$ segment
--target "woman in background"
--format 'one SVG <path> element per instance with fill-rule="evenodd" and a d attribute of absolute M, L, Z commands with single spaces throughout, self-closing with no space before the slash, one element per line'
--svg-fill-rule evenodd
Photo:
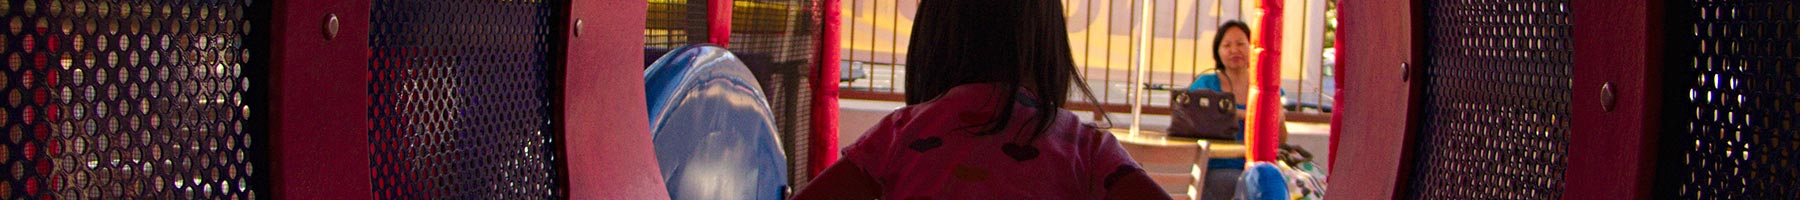
<path fill-rule="evenodd" d="M 1249 102 L 1251 60 L 1253 45 L 1250 40 L 1250 30 L 1245 23 L 1233 20 L 1222 24 L 1216 33 L 1213 47 L 1214 73 L 1204 74 L 1195 79 L 1187 90 L 1207 90 L 1232 93 L 1234 102 Z M 1215 159 L 1210 160 L 1205 180 L 1207 184 L 1203 191 L 1203 199 L 1212 200 L 1220 200 L 1231 199 L 1231 195 L 1214 195 L 1218 194 L 1232 194 L 1236 188 L 1238 178 L 1243 171 L 1246 161 L 1242 158 Z M 1281 127 L 1281 141 L 1285 141 L 1287 134 L 1285 127 Z M 1240 103 L 1237 107 L 1241 115 L 1246 106 Z M 1237 139 L 1242 142 L 1243 134 L 1239 132 Z M 1243 121 L 1239 121 L 1240 130 L 1247 130 L 1242 128 Z M 1278 114 L 1277 120 L 1283 120 Z"/>

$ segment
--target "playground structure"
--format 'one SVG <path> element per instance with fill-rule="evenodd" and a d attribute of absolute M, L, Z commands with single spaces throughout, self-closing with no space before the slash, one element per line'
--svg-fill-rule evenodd
<path fill-rule="evenodd" d="M 439 198 L 645 198 L 682 197 L 681 183 L 660 171 L 659 152 L 662 134 L 614 134 L 670 130 L 647 117 L 649 108 L 643 73 L 650 53 L 692 43 L 718 43 L 738 55 L 748 73 L 736 72 L 740 94 L 761 93 L 774 136 L 732 141 L 753 143 L 757 154 L 778 159 L 748 159 L 757 167 L 786 164 L 784 172 L 756 180 L 789 179 L 755 186 L 795 186 L 835 160 L 835 80 L 837 66 L 837 9 L 840 1 L 665 1 L 631 2 L 335 0 L 331 1 L 204 1 L 126 2 L 9 1 L 1 11 L 19 27 L 6 31 L 7 89 L 15 101 L 6 102 L 7 162 L 19 172 L 4 177 L 8 187 L 0 195 L 15 198 L 286 198 L 366 197 L 388 199 Z M 652 6 L 682 5 L 706 19 L 696 27 L 656 25 Z M 777 198 L 785 190 L 761 189 L 754 195 Z M 686 38 L 678 43 L 654 38 Z"/>
<path fill-rule="evenodd" d="M 0 57 L 9 60 L 0 68 L 1 120 L 0 163 L 12 171 L 0 175 L 0 197 L 19 199 L 244 199 L 378 198 L 383 199 L 656 199 L 686 196 L 659 148 L 704 146 L 657 139 L 672 117 L 651 117 L 651 97 L 671 97 L 646 91 L 645 70 L 657 58 L 690 44 L 718 43 L 745 66 L 731 69 L 720 93 L 767 105 L 740 107 L 761 133 L 735 142 L 756 155 L 782 159 L 747 159 L 731 170 L 782 168 L 754 178 L 764 184 L 714 185 L 748 188 L 745 196 L 772 197 L 800 184 L 835 159 L 837 81 L 844 51 L 841 8 L 860 1 L 729 1 L 725 0 L 589 1 L 263 0 L 80 1 L 23 0 L 0 5 L 0 18 L 14 27 L 0 31 Z M 1790 165 L 1800 158 L 1795 135 L 1800 120 L 1800 68 L 1794 68 L 1800 18 L 1787 11 L 1800 5 L 1789 1 L 1691 1 L 1557 0 L 1501 1 L 1428 0 L 1420 1 L 1355 1 L 1344 5 L 1343 47 L 1331 78 L 1342 79 L 1331 113 L 1343 116 L 1335 127 L 1330 199 L 1399 199 L 1481 198 L 1490 199 L 1784 199 L 1800 196 L 1800 173 Z M 1266 15 L 1299 18 L 1298 4 L 1264 3 Z M 1153 73 L 1136 77 L 1126 89 L 1155 91 Z M 1153 22 L 1136 29 L 1170 32 Z M 1148 42 L 1136 49 L 1167 48 Z M 1292 34 L 1266 27 L 1257 32 Z M 846 91 L 844 96 L 881 95 Z M 1255 111 L 1274 108 L 1265 100 Z"/>

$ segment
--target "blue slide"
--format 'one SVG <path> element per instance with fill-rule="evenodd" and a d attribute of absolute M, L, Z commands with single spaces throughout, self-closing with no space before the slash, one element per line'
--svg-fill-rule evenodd
<path fill-rule="evenodd" d="M 698 199 L 782 199 L 787 191 L 787 165 L 769 106 L 759 84 L 752 74 L 738 58 L 723 48 L 712 45 L 700 44 L 674 49 L 651 64 L 644 74 L 649 115 L 657 160 L 669 193 L 675 200 Z"/>

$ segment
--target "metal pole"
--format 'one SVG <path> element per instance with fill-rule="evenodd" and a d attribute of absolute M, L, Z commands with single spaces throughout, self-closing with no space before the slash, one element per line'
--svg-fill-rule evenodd
<path fill-rule="evenodd" d="M 1136 50 L 1133 69 L 1134 73 L 1133 84 L 1128 88 L 1131 91 L 1132 123 L 1129 130 L 1128 135 L 1135 136 L 1140 132 L 1142 116 L 1142 105 L 1146 99 L 1144 89 L 1145 79 L 1148 75 L 1145 69 L 1147 64 L 1147 43 L 1151 35 L 1149 29 L 1153 22 L 1153 0 L 1140 0 L 1139 20 L 1132 20 L 1140 23 L 1133 29 L 1137 30 L 1138 36 L 1133 45 Z"/>

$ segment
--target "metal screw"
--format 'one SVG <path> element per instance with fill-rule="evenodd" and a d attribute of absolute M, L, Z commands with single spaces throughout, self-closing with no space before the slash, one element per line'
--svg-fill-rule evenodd
<path fill-rule="evenodd" d="M 584 27 L 584 21 L 580 19 L 576 19 L 574 24 L 573 27 L 573 35 L 577 37 L 579 37 L 581 34 Z"/>
<path fill-rule="evenodd" d="M 1406 82 L 1410 80 L 1410 76 L 1412 76 L 1412 71 L 1410 68 L 1410 64 L 1408 63 L 1403 62 L 1402 64 L 1401 62 L 1402 74 L 1402 82 Z"/>
<path fill-rule="evenodd" d="M 1602 107 L 1605 112 L 1611 112 L 1614 108 L 1616 97 L 1612 84 L 1608 82 L 1604 83 L 1601 89 L 1601 101 Z"/>
<path fill-rule="evenodd" d="M 324 25 L 324 39 L 329 40 L 334 39 L 337 35 L 339 31 L 340 27 L 340 21 L 338 17 L 334 14 L 327 14 Z"/>

